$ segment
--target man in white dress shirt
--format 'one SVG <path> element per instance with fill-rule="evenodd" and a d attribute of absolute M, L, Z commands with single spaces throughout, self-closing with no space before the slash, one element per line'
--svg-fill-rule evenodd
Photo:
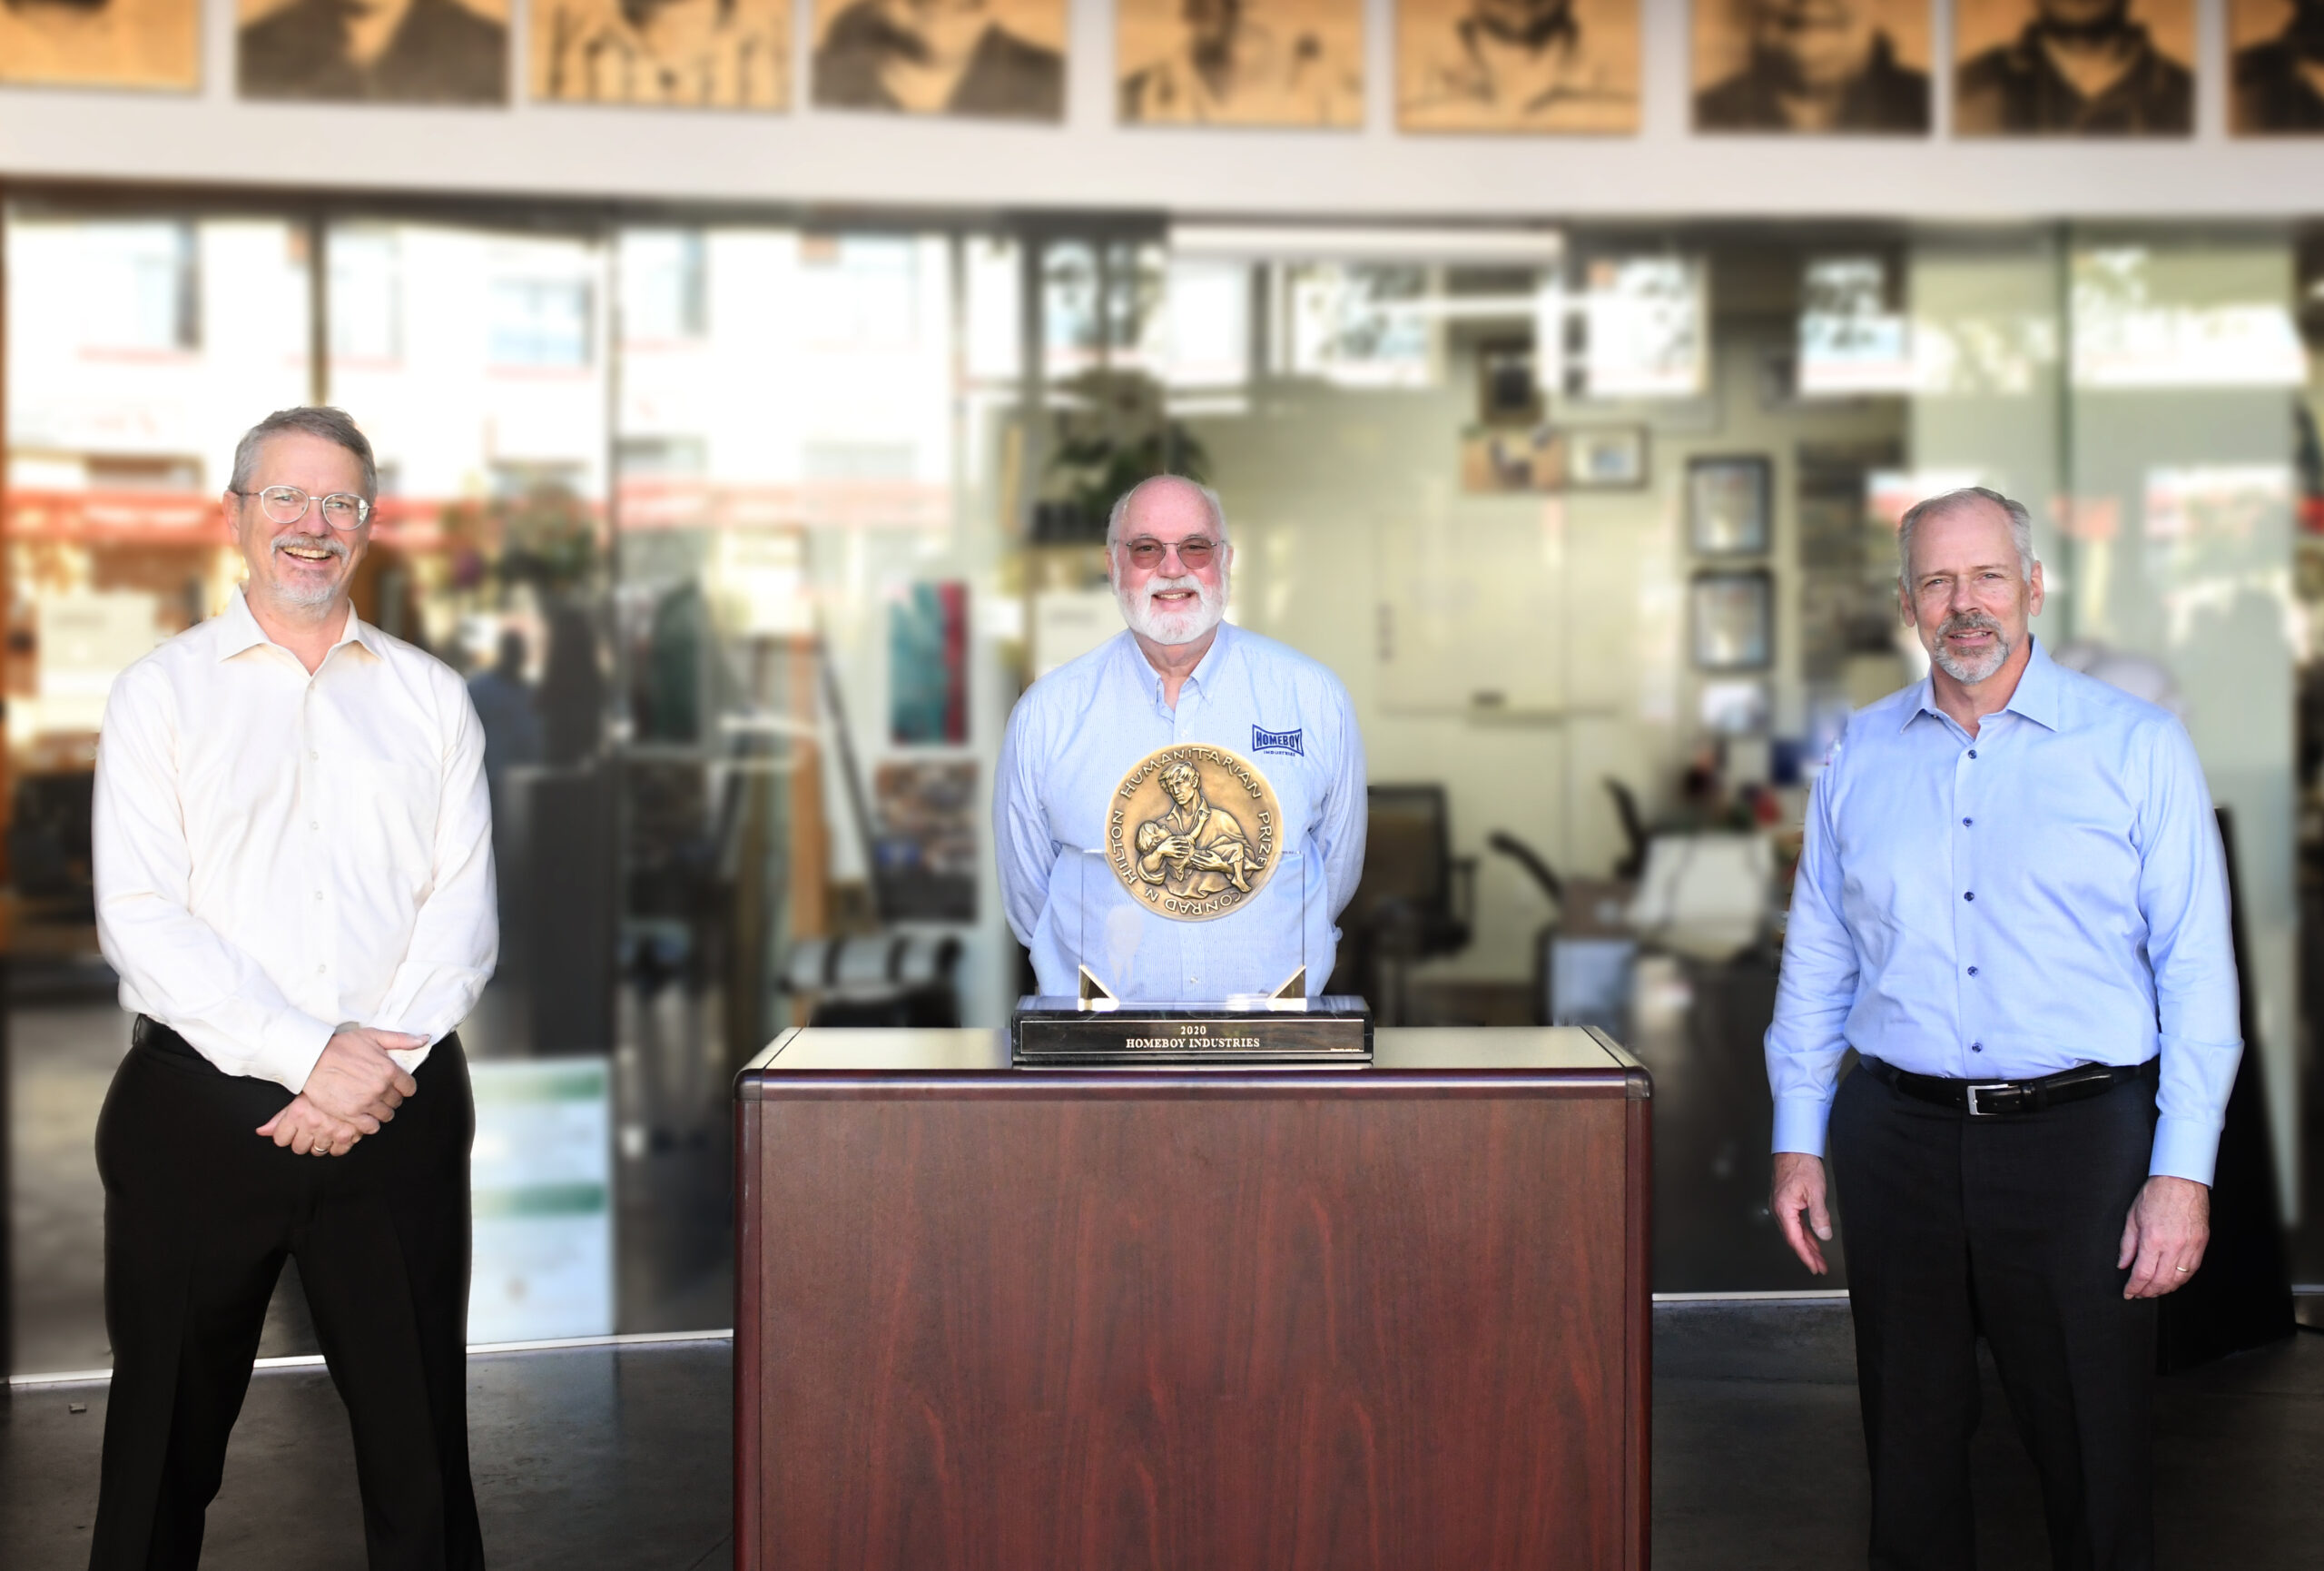
<path fill-rule="evenodd" d="M 101 944 L 137 1025 L 97 1125 L 97 1157 L 106 1192 L 106 1300 L 113 1362 L 92 1568 L 193 1568 L 272 1289 L 286 1257 L 295 1255 L 321 1347 L 352 1422 L 370 1567 L 468 1569 L 484 1565 L 467 1453 L 464 1376 L 472 1100 L 455 1029 L 477 1000 L 497 958 L 497 936 L 481 726 L 455 672 L 354 616 L 349 589 L 369 541 L 377 472 L 368 440 L 338 410 L 302 407 L 273 413 L 241 440 L 223 506 L 249 573 L 222 614 L 166 643 L 115 680 L 103 724 L 95 785 L 94 870 Z"/>

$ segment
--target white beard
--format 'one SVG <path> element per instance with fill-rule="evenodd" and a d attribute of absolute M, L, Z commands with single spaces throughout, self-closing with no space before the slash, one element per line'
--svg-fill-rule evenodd
<path fill-rule="evenodd" d="M 1222 573 L 1220 585 L 1214 590 L 1191 575 L 1149 580 L 1140 590 L 1126 590 L 1118 573 L 1114 580 L 1115 595 L 1126 622 L 1136 634 L 1165 647 L 1191 644 L 1208 635 L 1223 619 L 1227 588 Z M 1198 598 L 1190 608 L 1177 611 L 1157 610 L 1152 603 L 1156 593 L 1191 588 Z"/>

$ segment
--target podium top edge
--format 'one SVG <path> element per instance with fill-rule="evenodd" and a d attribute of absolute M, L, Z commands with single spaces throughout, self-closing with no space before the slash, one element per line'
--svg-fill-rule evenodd
<path fill-rule="evenodd" d="M 1645 1066 L 1600 1031 L 1581 1027 L 1405 1027 L 1376 1029 L 1371 1065 L 1289 1072 L 1298 1084 L 1360 1087 L 1364 1082 L 1412 1083 L 1415 1079 L 1482 1090 L 1495 1081 L 1569 1086 L 1580 1092 L 1643 1099 L 1651 1093 Z M 737 1074 L 737 1095 L 757 1101 L 770 1083 L 833 1082 L 961 1082 L 981 1079 L 1015 1083 L 1063 1079 L 1078 1084 L 1113 1081 L 1155 1085 L 1168 1073 L 1157 1068 L 1056 1071 L 1012 1068 L 1006 1031 L 793 1027 L 780 1034 Z M 1264 1065 L 1227 1070 L 1206 1067 L 1187 1077 L 1216 1090 L 1282 1077 Z"/>

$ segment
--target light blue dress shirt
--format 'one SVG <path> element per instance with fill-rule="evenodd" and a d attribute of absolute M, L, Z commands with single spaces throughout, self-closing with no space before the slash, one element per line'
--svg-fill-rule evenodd
<path fill-rule="evenodd" d="M 2053 663 L 2037 640 L 2010 705 L 1983 721 L 1975 739 L 1937 709 L 1926 679 L 1856 714 L 1813 790 L 1766 1056 L 1775 1103 L 1774 1150 L 1821 1155 L 1838 1065 L 1846 1046 L 1914 1073 L 1983 1082 L 2033 1078 L 2090 1063 L 2137 1065 L 2161 1053 L 2160 1112 L 2149 1171 L 2209 1184 L 2240 1051 L 2239 994 L 2221 845 L 2202 773 L 2185 729 L 2166 711 Z"/>
<path fill-rule="evenodd" d="M 1182 686 L 1175 710 L 1164 703 L 1162 681 L 1128 631 L 1037 681 L 1016 703 L 1001 746 L 994 806 L 999 871 L 1009 921 L 1030 953 L 1042 995 L 1074 995 L 1083 963 L 1117 997 L 1141 1002 L 1206 1001 L 1278 989 L 1304 964 L 1308 994 L 1319 994 L 1333 967 L 1338 932 L 1333 920 L 1352 896 L 1363 865 L 1367 804 L 1363 746 L 1347 691 L 1327 667 L 1273 639 L 1223 623 L 1212 646 Z M 1182 743 L 1231 749 L 1265 778 L 1282 809 L 1276 870 L 1250 903 L 1211 921 L 1175 921 L 1135 907 L 1102 858 L 1108 812 L 1126 774 L 1152 751 Z"/>

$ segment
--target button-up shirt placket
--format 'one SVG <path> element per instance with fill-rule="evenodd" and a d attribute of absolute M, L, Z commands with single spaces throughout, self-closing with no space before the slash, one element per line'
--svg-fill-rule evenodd
<path fill-rule="evenodd" d="M 1975 740 L 1948 716 L 1939 720 L 1957 746 L 1951 796 L 1954 834 L 1952 837 L 1954 881 L 1961 897 L 1953 903 L 1954 950 L 1955 1078 L 1974 1078 L 1979 1072 L 1986 1023 L 1967 973 L 1990 924 L 1987 914 L 1981 914 L 1974 900 L 1982 872 L 1974 825 L 1982 798 L 1980 744 L 1989 745 L 1996 716 L 1988 717 Z"/>
<path fill-rule="evenodd" d="M 299 811 L 309 825 L 309 864 L 319 888 L 324 884 L 333 839 L 330 795 L 323 790 L 320 759 L 320 713 L 327 702 L 319 690 L 336 664 L 349 658 L 350 641 L 344 639 L 329 651 L 314 673 L 303 674 L 296 732 Z M 337 924 L 320 919 L 303 924 L 307 939 L 306 971 L 311 975 L 312 1012 L 326 1020 L 334 1013 Z M 320 919 L 328 908 L 327 900 L 316 914 Z"/>

